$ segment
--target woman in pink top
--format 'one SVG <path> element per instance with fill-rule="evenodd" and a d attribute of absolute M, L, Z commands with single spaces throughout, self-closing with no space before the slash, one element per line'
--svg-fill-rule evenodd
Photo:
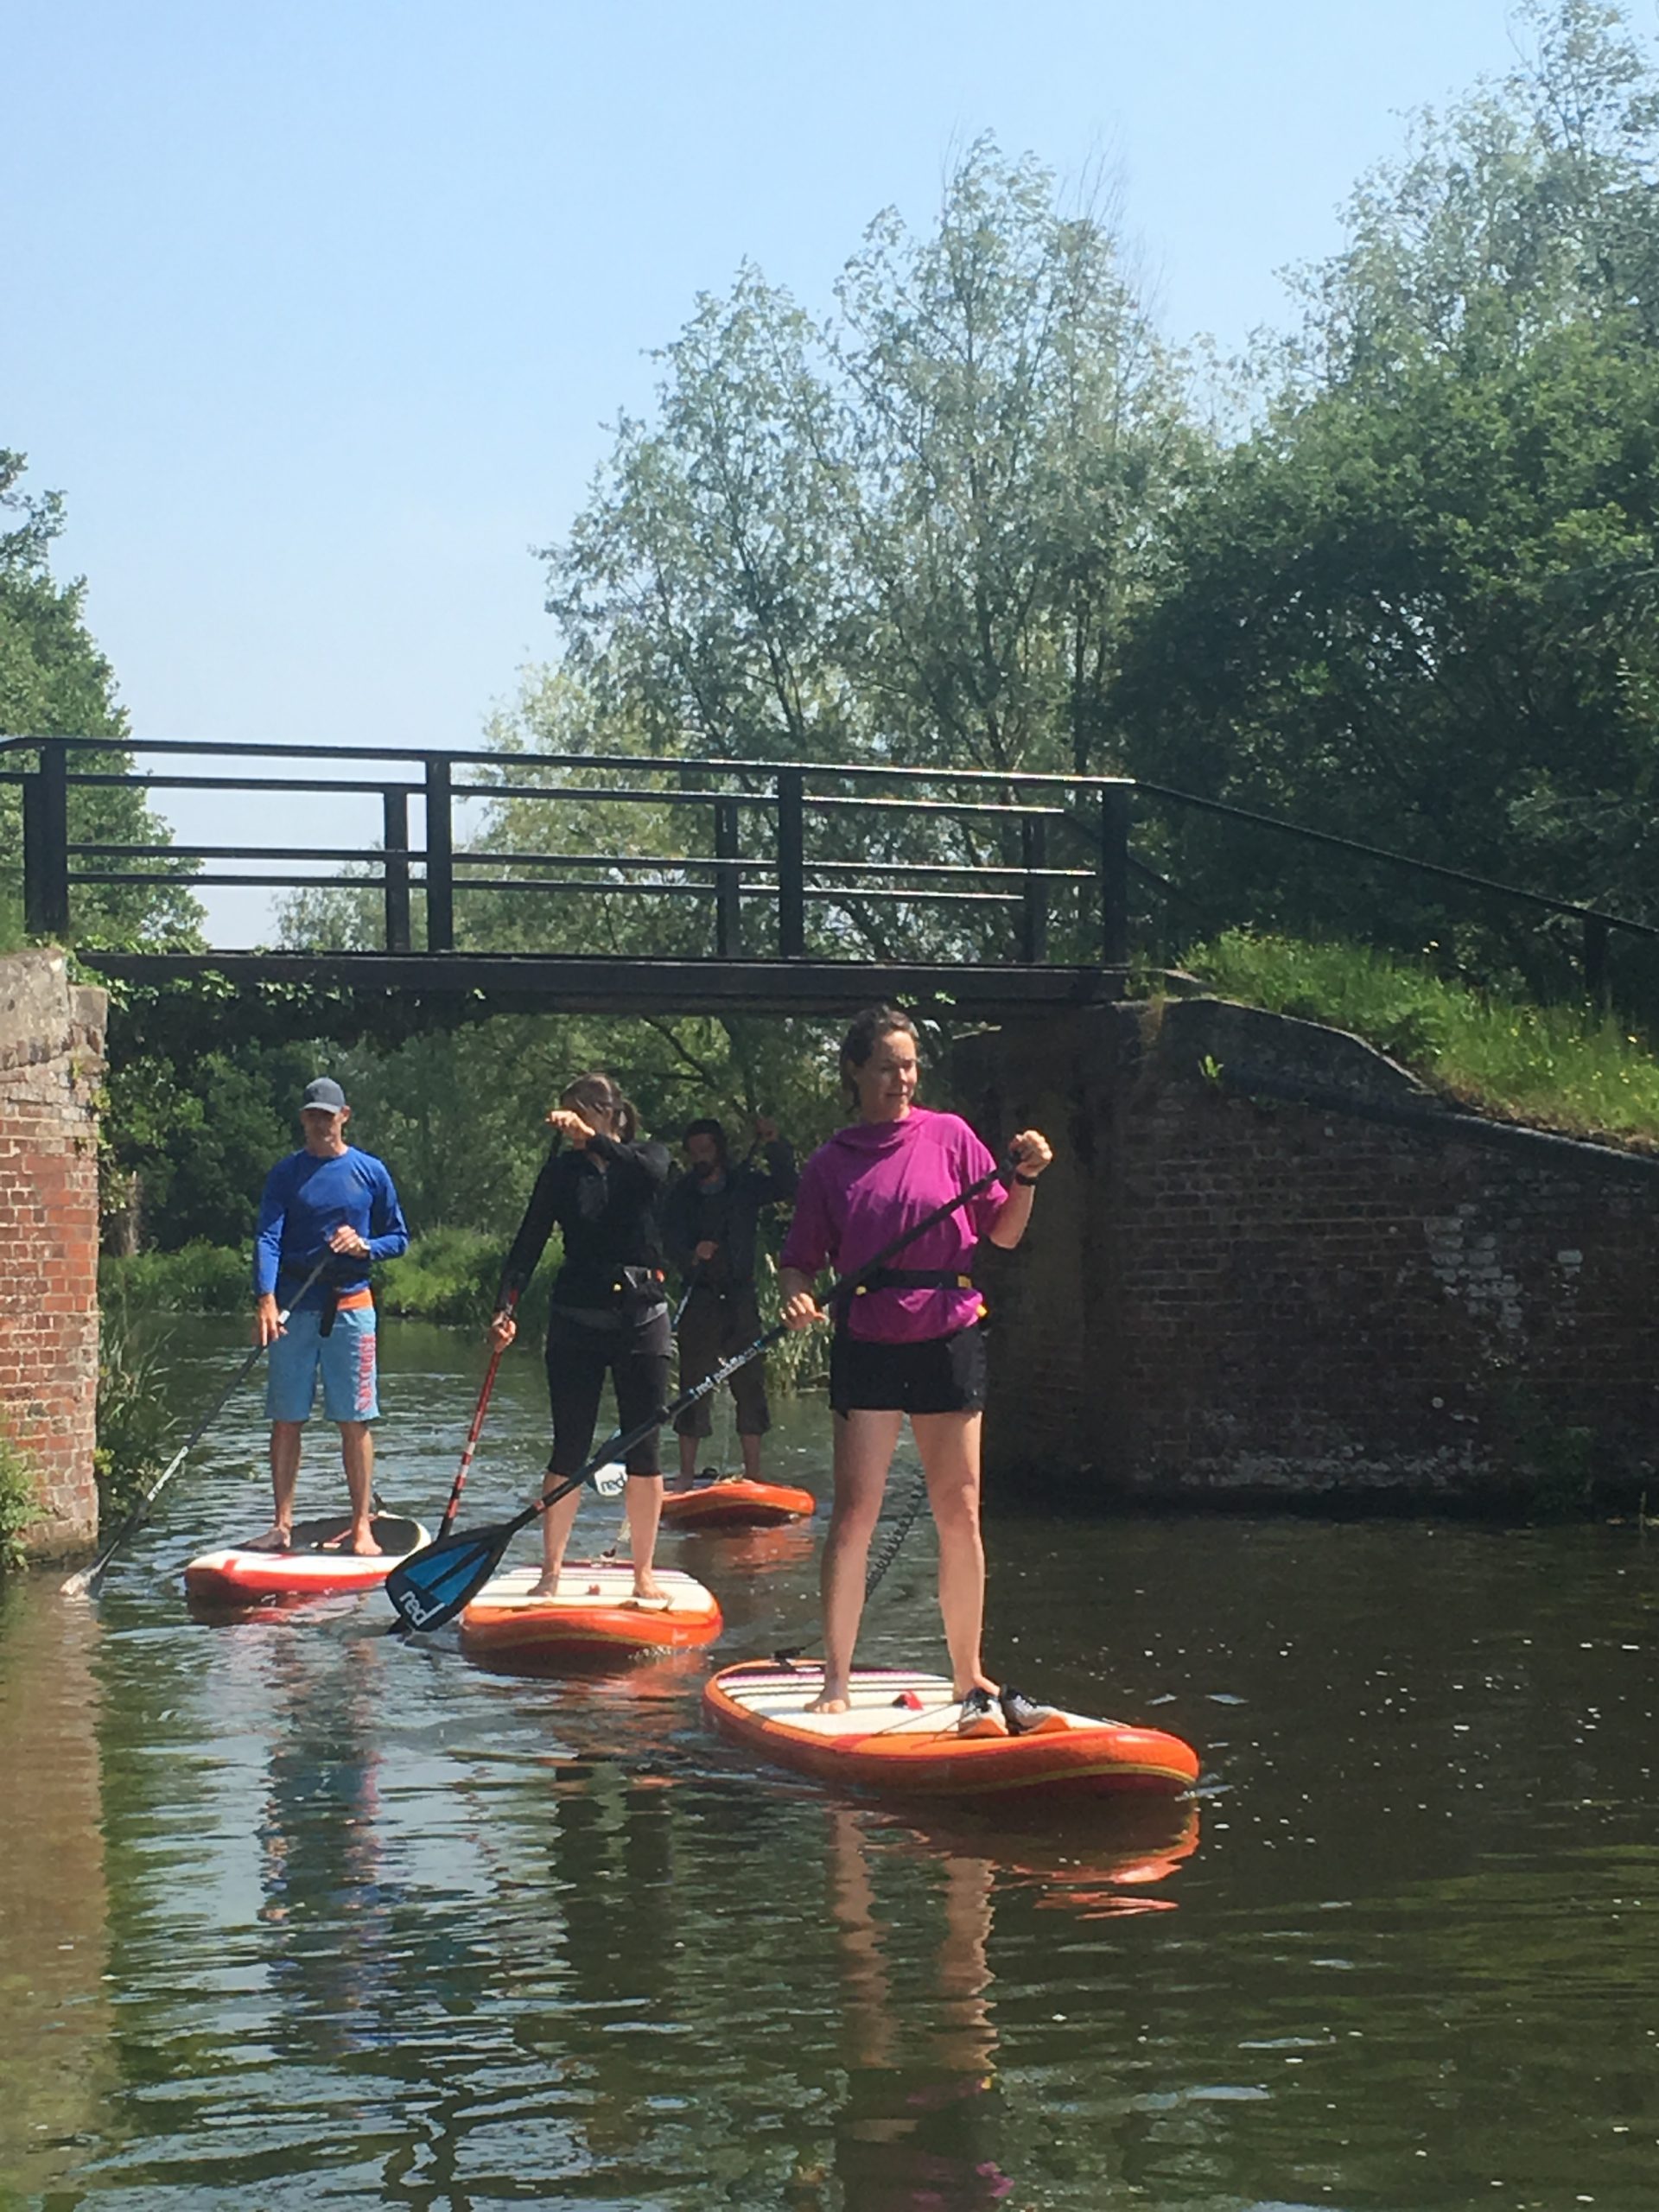
<path fill-rule="evenodd" d="M 837 1311 L 830 1378 L 834 1429 L 834 1501 L 822 1573 L 826 1660 L 823 1689 L 813 1710 L 846 1710 L 868 1555 L 901 1422 L 909 1414 L 939 1537 L 939 1599 L 963 1734 L 1021 1732 L 1061 1724 L 1058 1714 L 987 1677 L 981 1662 L 985 1565 L 979 1523 L 980 1446 L 985 1377 L 981 1300 L 968 1275 L 981 1236 L 1007 1249 L 1018 1244 L 1031 1217 L 1033 1185 L 1052 1157 L 1042 1135 L 1028 1129 L 1012 1139 L 1013 1188 L 998 1180 L 917 1239 Z M 963 1120 L 917 1105 L 917 1032 L 906 1014 L 882 1006 L 860 1015 L 842 1046 L 840 1077 L 858 1117 L 816 1153 L 803 1171 L 792 1222 L 779 1260 L 784 1320 L 797 1330 L 827 1318 L 812 1298 L 812 1283 L 826 1264 L 842 1274 L 855 1272 L 904 1229 L 995 1167 L 995 1160 Z"/>

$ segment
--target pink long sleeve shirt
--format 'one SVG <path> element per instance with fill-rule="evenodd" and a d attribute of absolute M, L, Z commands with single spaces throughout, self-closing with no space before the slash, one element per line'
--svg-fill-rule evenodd
<path fill-rule="evenodd" d="M 904 1229 L 995 1167 L 995 1160 L 966 1122 L 954 1115 L 913 1106 L 907 1116 L 892 1122 L 852 1124 L 836 1134 L 811 1156 L 802 1173 L 792 1220 L 780 1255 L 779 1265 L 813 1278 L 828 1264 L 840 1275 L 859 1269 Z M 912 1343 L 951 1334 L 979 1319 L 982 1300 L 974 1289 L 918 1288 L 878 1289 L 844 1302 L 845 1325 L 853 1336 L 878 1342 Z M 1007 1199 L 1006 1187 L 995 1181 L 893 1256 L 893 1268 L 969 1270 L 977 1244 Z"/>

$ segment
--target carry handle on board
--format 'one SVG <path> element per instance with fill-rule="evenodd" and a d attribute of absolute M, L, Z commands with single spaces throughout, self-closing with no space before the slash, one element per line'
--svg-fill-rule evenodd
<path fill-rule="evenodd" d="M 734 1373 L 790 1333 L 785 1324 L 779 1323 L 715 1367 L 709 1375 L 632 1430 L 614 1432 L 577 1473 L 557 1482 L 509 1522 L 474 1531 L 443 1535 L 403 1561 L 388 1577 L 384 1588 L 401 1621 L 410 1629 L 428 1632 L 452 1620 L 489 1578 L 512 1537 L 549 1508 L 588 1483 L 607 1463 L 624 1459 L 630 1449 L 726 1382 Z M 826 1306 L 850 1295 L 901 1249 L 1016 1168 L 1010 1156 L 888 1242 L 861 1268 L 835 1281 L 823 1300 Z"/>
<path fill-rule="evenodd" d="M 61 1586 L 61 1595 L 86 1596 L 94 1593 L 117 1550 L 143 1525 L 154 1502 L 254 1366 L 266 1346 L 257 1342 L 250 1351 L 230 1382 L 149 1488 L 142 1495 L 108 1546 L 90 1566 L 68 1577 Z M 335 1258 L 334 1252 L 326 1250 L 289 1305 L 276 1315 L 279 1330 L 285 1326 L 292 1313 Z"/>

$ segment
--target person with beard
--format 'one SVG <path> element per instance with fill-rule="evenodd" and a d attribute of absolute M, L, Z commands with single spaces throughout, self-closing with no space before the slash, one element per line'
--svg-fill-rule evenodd
<path fill-rule="evenodd" d="M 706 1377 L 720 1362 L 761 1332 L 754 1281 L 760 1217 L 766 1208 L 791 1200 L 798 1183 L 793 1152 L 771 1119 L 758 1117 L 750 1156 L 734 1166 L 730 1160 L 724 1128 L 715 1118 L 696 1119 L 686 1127 L 682 1142 L 688 1171 L 673 1185 L 664 1202 L 663 1224 L 664 1251 L 685 1287 L 678 1327 L 679 1387 L 682 1393 Z M 762 1439 L 770 1425 L 763 1361 L 757 1357 L 730 1377 L 745 1478 L 760 1479 Z M 681 1482 L 687 1484 L 695 1478 L 700 1446 L 712 1433 L 712 1402 L 706 1396 L 677 1417 Z M 763 1149 L 765 1166 L 754 1163 L 756 1148 Z"/>

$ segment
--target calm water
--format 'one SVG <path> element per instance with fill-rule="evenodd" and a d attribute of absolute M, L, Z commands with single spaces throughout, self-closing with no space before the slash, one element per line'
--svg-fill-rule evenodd
<path fill-rule="evenodd" d="M 1193 1806 L 1013 1832 L 960 1821 L 925 1827 L 755 1770 L 702 1733 L 696 1698 L 712 1655 L 564 1683 L 483 1673 L 443 1641 L 404 1644 L 378 1598 L 208 1625 L 186 1612 L 177 1569 L 208 1540 L 262 1525 L 257 1400 L 251 1388 L 90 1606 L 38 1575 L 0 1592 L 0 2203 L 200 2212 L 203 2207 L 584 2205 L 875 2212 L 993 2206 L 1289 2212 L 1291 2208 L 1653 2207 L 1659 2200 L 1659 1871 L 1653 1652 L 1658 1553 L 1634 1528 L 1530 1533 L 1260 1522 L 1070 1524 L 1001 1513 L 992 1521 L 991 1662 L 1036 1691 L 1172 1726 L 1203 1750 L 1207 1777 Z M 435 1513 L 450 1478 L 482 1364 L 475 1344 L 408 1326 L 389 1329 L 381 1486 L 390 1503 Z M 764 1649 L 810 1614 L 815 1536 L 806 1530 L 663 1547 L 721 1593 L 727 1658 Z M 538 1362 L 510 1360 L 468 1498 L 475 1519 L 525 1487 L 542 1440 Z M 865 1655 L 938 1661 L 928 1541 L 918 1528 L 874 1602 Z M 176 1339 L 179 1405 L 197 1412 L 235 1366 L 230 1331 Z M 791 1409 L 771 1464 L 823 1492 L 826 1415 L 813 1402 Z M 302 1502 L 333 1506 L 338 1471 L 313 1457 Z M 611 1540 L 616 1509 L 593 1506 L 594 1544 Z"/>

